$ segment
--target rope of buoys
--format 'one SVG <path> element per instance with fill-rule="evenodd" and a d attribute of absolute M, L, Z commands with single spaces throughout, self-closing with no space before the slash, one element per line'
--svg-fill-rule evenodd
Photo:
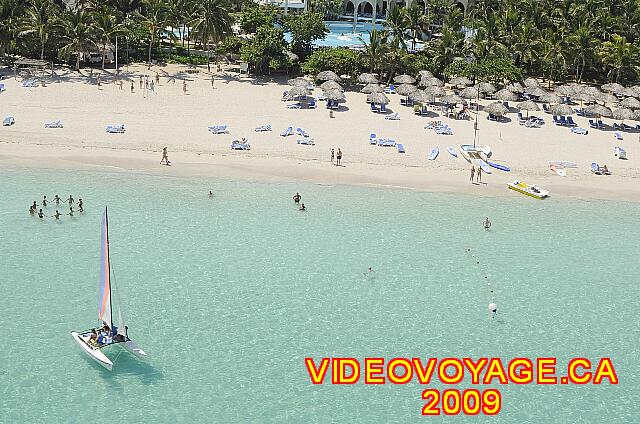
<path fill-rule="evenodd" d="M 487 306 L 489 312 L 494 319 L 497 313 L 497 305 L 495 297 L 495 292 L 494 287 L 491 282 L 486 272 L 486 268 L 482 265 L 480 261 L 472 251 L 470 247 L 465 248 L 465 252 L 469 254 L 471 258 L 480 269 L 481 274 L 486 284 L 488 292 L 489 302 Z"/>

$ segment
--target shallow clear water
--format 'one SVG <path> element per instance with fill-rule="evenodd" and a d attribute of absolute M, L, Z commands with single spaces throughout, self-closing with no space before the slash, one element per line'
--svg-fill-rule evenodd
<path fill-rule="evenodd" d="M 393 190 L 286 183 L 249 183 L 197 178 L 175 178 L 116 172 L 0 170 L 0 320 L 0 422 L 79 422 L 98 417 L 126 417 L 128 422 L 339 422 L 343 423 L 486 422 L 488 417 L 420 417 L 422 385 L 399 386 L 312 386 L 302 360 L 305 356 L 464 357 L 557 356 L 562 365 L 573 356 L 611 357 L 620 379 L 620 385 L 554 386 L 502 386 L 503 410 L 492 423 L 631 423 L 639 421 L 640 383 L 638 309 L 640 270 L 640 207 L 636 204 L 549 200 L 541 202 L 518 196 L 494 199 Z M 109 204 L 112 263 L 131 335 L 151 356 L 144 362 L 113 349 L 114 371 L 109 373 L 85 357 L 72 340 L 68 331 L 88 328 L 96 323 L 100 215 L 105 204 Z M 28 205 L 43 194 L 82 197 L 88 212 L 72 219 L 40 221 L 27 215 Z M 490 296 L 486 281 L 492 282 L 500 317 L 492 321 L 486 312 Z M 290 195 L 299 190 L 309 210 L 304 214 L 294 209 Z M 486 233 L 480 225 L 485 216 L 492 217 L 493 229 Z M 376 269 L 373 276 L 364 275 L 369 265 Z M 205 196 L 210 188 L 217 194 L 213 200 Z"/>

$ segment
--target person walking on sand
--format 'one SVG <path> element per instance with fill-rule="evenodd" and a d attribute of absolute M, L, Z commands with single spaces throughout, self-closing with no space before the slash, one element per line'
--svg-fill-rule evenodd
<path fill-rule="evenodd" d="M 214 89 L 214 78 L 215 80 L 213 73 L 211 76 L 211 88 Z"/>
<path fill-rule="evenodd" d="M 119 86 L 119 90 L 123 90 L 123 80 L 119 80 L 118 82 Z"/>
<path fill-rule="evenodd" d="M 161 158 L 160 164 L 164 163 L 162 162 L 164 161 L 166 165 L 169 165 L 170 161 L 169 163 L 168 156 L 167 148 L 166 145 L 163 149 L 162 156 L 162 160 Z"/>
<path fill-rule="evenodd" d="M 155 84 L 153 80 L 150 83 L 150 90 L 155 93 Z"/>
<path fill-rule="evenodd" d="M 471 170 L 470 182 L 473 183 L 474 183 L 475 169 L 474 165 L 472 165 Z"/>
<path fill-rule="evenodd" d="M 183 94 L 186 95 L 187 93 L 187 82 L 185 81 L 183 81 Z"/>
<path fill-rule="evenodd" d="M 337 149 L 336 160 L 336 166 L 340 166 L 341 165 L 342 153 L 340 148 Z"/>
<path fill-rule="evenodd" d="M 130 89 L 131 93 L 134 93 L 134 83 L 132 80 L 131 83 Z"/>
<path fill-rule="evenodd" d="M 142 89 L 143 87 L 143 77 L 141 74 L 139 77 L 139 88 Z"/>
<path fill-rule="evenodd" d="M 155 80 L 156 85 L 159 85 L 160 79 L 160 77 L 158 73 L 156 71 Z"/>
<path fill-rule="evenodd" d="M 482 168 L 480 167 L 478 167 L 477 172 L 477 181 L 478 183 L 482 183 Z"/>
<path fill-rule="evenodd" d="M 331 162 L 333 165 L 335 157 L 335 153 L 333 148 L 330 149 L 331 157 Z"/>
<path fill-rule="evenodd" d="M 98 74 L 96 78 L 97 78 L 97 84 L 99 90 L 101 87 L 101 74 Z"/>

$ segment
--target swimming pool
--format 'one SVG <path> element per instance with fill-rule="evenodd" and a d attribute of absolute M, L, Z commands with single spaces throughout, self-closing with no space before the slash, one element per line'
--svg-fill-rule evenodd
<path fill-rule="evenodd" d="M 360 38 L 366 43 L 369 43 L 369 32 L 373 29 L 382 30 L 384 25 L 378 24 L 374 25 L 369 22 L 358 22 L 358 23 L 338 21 L 325 21 L 325 25 L 329 31 L 325 39 L 315 41 L 313 46 L 322 47 L 360 47 L 364 45 Z M 291 42 L 291 33 L 285 33 L 285 38 L 287 42 Z"/>

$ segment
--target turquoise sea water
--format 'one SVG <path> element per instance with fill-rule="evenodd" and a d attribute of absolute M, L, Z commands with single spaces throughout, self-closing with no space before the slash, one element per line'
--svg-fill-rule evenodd
<path fill-rule="evenodd" d="M 635 204 L 550 199 L 543 202 L 517 196 L 495 199 L 394 190 L 288 183 L 237 182 L 199 178 L 177 178 L 118 172 L 0 170 L 0 365 L 0 423 L 109 421 L 126 417 L 127 422 L 306 423 L 478 423 L 640 423 L 639 294 L 640 206 Z M 502 386 L 503 408 L 497 417 L 421 417 L 421 385 L 399 386 L 312 386 L 303 363 L 305 356 L 460 357 L 556 356 L 563 365 L 573 356 L 611 357 L 621 383 L 617 385 L 558 386 Z M 89 328 L 96 323 L 99 264 L 100 215 L 105 204 L 109 206 L 112 265 L 132 338 L 149 353 L 145 362 L 114 349 L 110 355 L 115 363 L 111 374 L 88 359 L 72 341 L 69 331 Z M 72 219 L 41 221 L 28 215 L 28 205 L 45 194 L 82 197 L 88 212 Z M 494 286 L 499 318 L 492 320 L 486 311 L 490 296 L 487 280 Z M 299 190 L 309 211 L 297 212 L 290 198 Z M 493 229 L 486 233 L 480 224 L 486 215 L 492 219 Z M 373 276 L 364 275 L 370 265 L 375 269 Z M 216 193 L 214 200 L 207 197 L 209 188 Z"/>

